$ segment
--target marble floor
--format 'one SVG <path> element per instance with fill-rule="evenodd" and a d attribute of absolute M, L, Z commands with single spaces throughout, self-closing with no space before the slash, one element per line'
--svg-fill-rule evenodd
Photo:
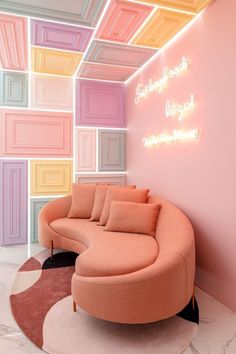
<path fill-rule="evenodd" d="M 39 252 L 41 248 L 38 244 L 34 244 L 29 247 L 25 245 L 16 246 L 0 247 L 0 353 L 9 354 L 40 354 L 44 353 L 33 345 L 22 333 L 12 317 L 9 302 L 9 294 L 11 286 L 17 270 L 22 263 L 26 260 L 29 255 L 31 256 Z M 236 354 L 236 314 L 230 310 L 200 289 L 196 287 L 196 296 L 200 310 L 200 320 L 199 329 L 195 337 L 189 347 L 185 350 L 184 354 Z"/>

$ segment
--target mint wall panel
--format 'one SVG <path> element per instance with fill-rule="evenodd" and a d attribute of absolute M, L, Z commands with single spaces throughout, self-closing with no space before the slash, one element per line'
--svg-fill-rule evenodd
<path fill-rule="evenodd" d="M 0 245 L 21 244 L 27 242 L 27 197 L 28 199 L 27 190 L 27 161 L 21 160 L 0 160 L 0 186 L 1 190 L 0 207 Z"/>
<path fill-rule="evenodd" d="M 1 154 L 4 156 L 33 156 L 44 157 L 42 156 L 52 157 L 71 156 L 72 152 L 72 113 L 56 112 L 44 112 L 25 110 L 16 110 L 10 109 L 8 110 L 0 110 L 0 123 L 2 138 L 0 141 L 1 147 Z"/>
<path fill-rule="evenodd" d="M 99 130 L 98 134 L 99 146 L 99 152 L 98 150 L 99 158 L 99 171 L 125 171 L 125 131 L 113 130 Z"/>
<path fill-rule="evenodd" d="M 78 27 L 62 24 L 51 22 L 39 20 L 31 20 L 31 44 L 41 46 L 75 51 L 84 52 L 87 47 L 94 30 L 86 28 Z"/>
<path fill-rule="evenodd" d="M 106 3 L 106 0 L 68 0 L 64 1 L 52 0 L 22 0 L 18 1 L 14 0 L 0 0 L 0 10 L 21 14 L 38 18 L 42 18 L 51 19 L 57 21 L 67 22 L 76 24 L 80 24 L 86 26 L 90 26 L 95 27 L 98 21 L 102 11 Z"/>
<path fill-rule="evenodd" d="M 5 106 L 11 106 L 26 107 L 28 104 L 28 75 L 23 73 L 0 72 L 0 105 Z"/>
<path fill-rule="evenodd" d="M 38 215 L 43 206 L 47 203 L 53 199 L 49 198 L 42 198 L 38 199 L 36 198 L 32 198 L 31 201 L 30 205 L 31 207 L 31 229 L 30 227 L 31 232 L 31 236 L 30 238 L 32 243 L 37 242 L 38 242 Z"/>
<path fill-rule="evenodd" d="M 109 83 L 81 80 L 76 80 L 76 106 L 75 110 L 76 118 L 76 124 L 78 125 L 110 127 L 125 127 L 124 100 L 124 88 L 123 84 Z"/>

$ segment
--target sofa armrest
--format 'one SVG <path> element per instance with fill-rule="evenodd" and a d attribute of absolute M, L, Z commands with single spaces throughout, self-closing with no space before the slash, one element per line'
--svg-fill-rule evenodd
<path fill-rule="evenodd" d="M 39 215 L 39 222 L 45 222 L 48 224 L 57 219 L 67 217 L 71 204 L 71 197 L 69 194 L 69 196 L 58 198 L 45 204 L 43 208 L 40 210 Z"/>
<path fill-rule="evenodd" d="M 47 248 L 51 248 L 51 241 L 55 242 L 54 243 L 54 247 L 60 247 L 60 237 L 56 232 L 51 229 L 50 224 L 54 220 L 67 217 L 71 204 L 71 195 L 65 197 L 59 198 L 45 204 L 43 208 L 40 210 L 38 218 L 38 230 L 39 240 L 40 244 Z"/>

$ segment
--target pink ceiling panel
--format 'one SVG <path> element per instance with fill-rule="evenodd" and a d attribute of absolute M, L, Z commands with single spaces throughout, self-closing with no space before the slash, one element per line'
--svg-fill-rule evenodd
<path fill-rule="evenodd" d="M 98 64 L 87 63 L 83 63 L 81 67 L 79 72 L 78 77 L 83 78 L 88 78 L 101 80 L 122 81 L 126 81 L 136 70 L 135 68 L 127 67 L 110 66 Z"/>
<path fill-rule="evenodd" d="M 92 29 L 85 28 L 62 24 L 51 22 L 39 20 L 31 20 L 31 44 L 41 46 L 61 49 L 77 51 L 84 52 L 87 47 L 93 32 Z"/>
<path fill-rule="evenodd" d="M 100 26 L 98 31 L 97 38 L 119 42 L 128 43 L 133 36 L 148 16 L 152 11 L 153 7 L 141 4 L 134 3 L 121 0 L 116 0 L 111 3 L 108 9 L 105 17 Z"/>
<path fill-rule="evenodd" d="M 0 68 L 18 70 L 27 70 L 28 65 L 27 50 L 27 19 L 23 17 L 14 16 L 10 15 L 0 14 Z"/>
<path fill-rule="evenodd" d="M 146 48 L 134 46 L 115 43 L 110 43 L 103 41 L 93 41 L 88 50 L 85 60 L 86 61 L 104 64 L 117 65 L 123 66 L 138 67 L 142 66 L 150 57 L 154 55 L 157 51 L 153 49 Z"/>

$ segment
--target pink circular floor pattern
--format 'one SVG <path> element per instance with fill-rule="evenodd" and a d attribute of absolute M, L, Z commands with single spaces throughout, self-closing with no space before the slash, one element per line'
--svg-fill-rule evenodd
<path fill-rule="evenodd" d="M 119 354 L 152 354 L 156 353 L 167 354 L 180 354 L 188 347 L 198 327 L 198 308 L 196 302 L 194 312 L 190 305 L 179 314 L 169 319 L 150 324 L 134 325 L 118 324 L 96 319 L 79 308 L 76 314 L 72 311 L 71 278 L 74 271 L 74 265 L 77 255 L 69 252 L 56 251 L 52 264 L 50 260 L 48 251 L 44 251 L 37 255 L 27 260 L 18 271 L 10 298 L 12 311 L 15 319 L 19 326 L 28 338 L 44 351 L 51 354 L 102 354 L 106 353 Z"/>

